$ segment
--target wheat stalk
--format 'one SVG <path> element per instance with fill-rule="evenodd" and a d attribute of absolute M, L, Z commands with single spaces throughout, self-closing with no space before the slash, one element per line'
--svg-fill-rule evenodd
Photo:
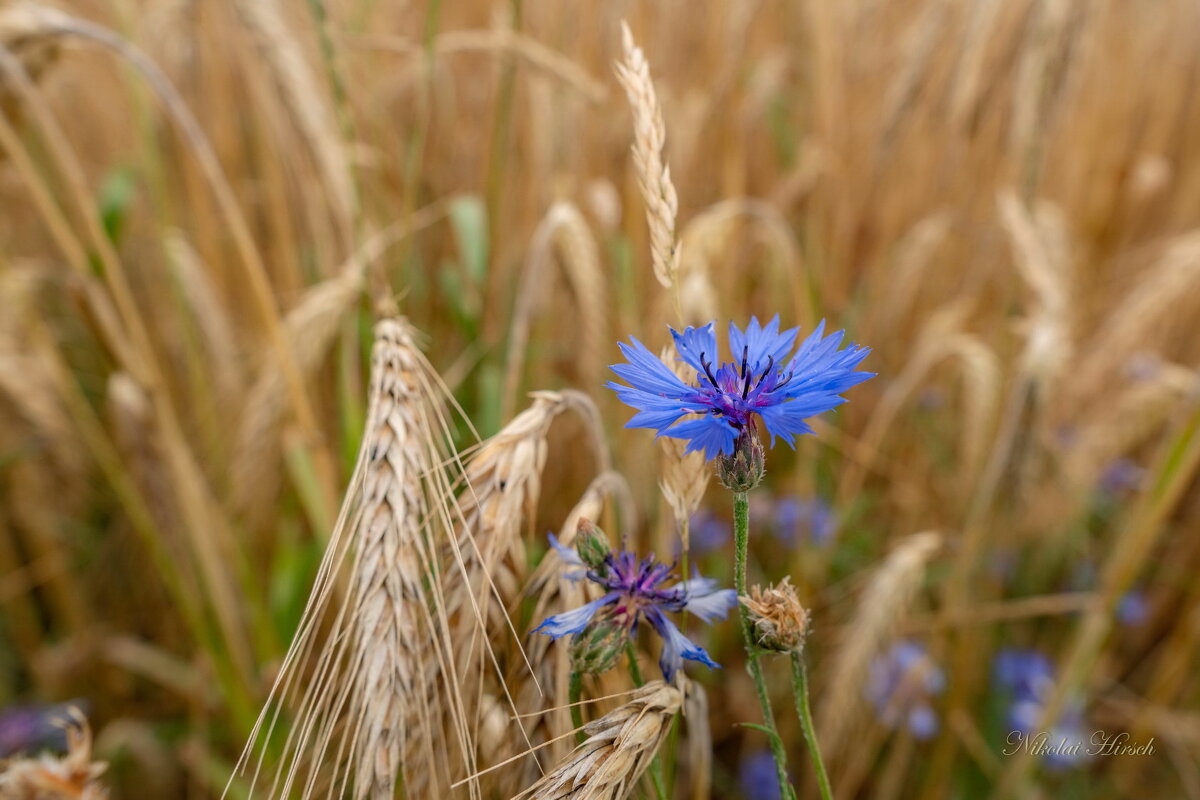
<path fill-rule="evenodd" d="M 622 22 L 623 61 L 616 66 L 617 78 L 625 90 L 633 113 L 635 136 L 632 152 L 646 209 L 651 245 L 652 260 L 655 277 L 664 288 L 671 288 L 675 283 L 678 261 L 675 232 L 678 203 L 677 195 L 664 154 L 666 136 L 663 118 L 644 53 L 635 43 L 629 26 Z"/>
<path fill-rule="evenodd" d="M 59 55 L 59 43 L 50 30 L 45 26 L 36 6 L 25 2 L 13 2 L 0 9 L 0 47 L 10 51 L 19 61 L 31 80 L 35 81 L 53 66 Z M 0 77 L 0 111 L 12 119 L 20 119 L 21 109 L 9 80 Z M 0 160 L 5 159 L 5 153 L 0 151 Z"/>
<path fill-rule="evenodd" d="M 588 738 L 552 771 L 517 797 L 527 797 L 531 800 L 620 800 L 629 796 L 642 773 L 651 762 L 669 731 L 672 718 L 681 708 L 682 696 L 679 690 L 661 681 L 653 681 L 640 688 L 631 700 L 583 727 Z"/>
<path fill-rule="evenodd" d="M 309 287 L 295 306 L 286 315 L 283 326 L 298 368 L 304 377 L 309 377 L 319 368 L 331 348 L 344 320 L 362 295 L 367 269 L 398 241 L 440 219 L 444 212 L 443 204 L 433 204 L 403 220 L 376 233 L 339 267 L 336 276 Z M 279 453 L 277 435 L 288 406 L 288 381 L 285 372 L 276 359 L 264 359 L 250 389 L 236 435 L 231 473 L 234 506 L 244 513 L 257 509 L 270 510 L 260 500 L 277 478 L 275 467 Z"/>
<path fill-rule="evenodd" d="M 549 209 L 534 233 L 517 292 L 507 351 L 502 413 L 507 416 L 512 411 L 524 365 L 534 314 L 538 311 L 550 278 L 546 273 L 553 252 L 557 249 L 568 282 L 574 295 L 577 318 L 571 322 L 582 332 L 582 344 L 579 361 L 584 365 L 587 383 L 597 383 L 609 343 L 605 313 L 607 289 L 601 266 L 598 246 L 581 212 L 571 203 L 557 202 Z"/>
<path fill-rule="evenodd" d="M 352 235 L 356 208 L 355 193 L 349 159 L 335 124 L 337 114 L 325 102 L 320 83 L 312 73 L 294 34 L 289 30 L 279 0 L 253 0 L 239 3 L 237 7 L 259 39 L 261 52 L 269 65 L 283 97 L 317 164 L 332 207 L 338 218 L 339 235 L 347 242 Z"/>

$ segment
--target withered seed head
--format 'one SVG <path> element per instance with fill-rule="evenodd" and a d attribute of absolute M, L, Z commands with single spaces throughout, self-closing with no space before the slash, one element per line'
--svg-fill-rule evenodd
<path fill-rule="evenodd" d="M 776 585 L 763 588 L 757 585 L 750 588 L 750 596 L 740 596 L 740 601 L 749 611 L 754 624 L 759 645 L 765 649 L 780 652 L 801 653 L 809 626 L 809 613 L 801 604 L 795 589 L 786 577 Z"/>

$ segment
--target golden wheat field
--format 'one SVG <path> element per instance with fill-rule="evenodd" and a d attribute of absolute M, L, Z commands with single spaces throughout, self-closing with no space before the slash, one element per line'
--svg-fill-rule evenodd
<path fill-rule="evenodd" d="M 580 3 L 558 0 L 0 0 L 0 799 L 199 798 L 802 800 L 837 798 L 1200 798 L 1200 6 L 1189 0 L 767 0 Z"/>

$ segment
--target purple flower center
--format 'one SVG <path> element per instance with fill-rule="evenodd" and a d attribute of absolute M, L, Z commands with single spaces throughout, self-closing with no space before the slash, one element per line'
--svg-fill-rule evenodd
<path fill-rule="evenodd" d="M 757 375 L 749 366 L 749 347 L 744 345 L 740 365 L 735 362 L 725 362 L 714 372 L 705 352 L 698 354 L 704 373 L 697 373 L 697 394 L 694 399 L 702 402 L 713 415 L 726 417 L 739 429 L 749 423 L 751 413 L 776 401 L 762 396 L 784 387 L 792 380 L 794 373 L 789 373 L 785 378 L 775 367 L 774 355 L 769 354 L 766 367 Z"/>
<path fill-rule="evenodd" d="M 612 608 L 613 619 L 630 628 L 635 627 L 639 613 L 650 607 L 655 607 L 668 611 L 678 611 L 682 609 L 686 600 L 682 587 L 658 588 L 663 584 L 675 578 L 672 565 L 661 564 L 652 556 L 639 561 L 631 552 L 621 552 L 616 554 L 610 553 L 604 561 L 609 570 L 603 577 L 594 571 L 587 574 L 589 578 L 619 596 Z"/>

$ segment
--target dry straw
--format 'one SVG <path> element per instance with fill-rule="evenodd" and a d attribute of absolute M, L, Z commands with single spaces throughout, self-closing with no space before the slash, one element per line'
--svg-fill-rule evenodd
<path fill-rule="evenodd" d="M 1192 229 L 1165 242 L 1159 256 L 1096 329 L 1095 333 L 1087 343 L 1071 381 L 1072 398 L 1079 404 L 1108 392 L 1115 374 L 1127 368 L 1133 354 L 1167 338 L 1163 334 L 1173 320 L 1186 320 L 1189 327 L 1197 306 L 1196 300 L 1200 295 L 1200 229 Z"/>
<path fill-rule="evenodd" d="M 553 255 L 557 252 L 574 299 L 576 314 L 571 324 L 580 335 L 581 342 L 576 360 L 582 367 L 580 383 L 597 385 L 610 348 L 606 314 L 608 290 L 606 278 L 601 266 L 599 247 L 583 215 L 575 205 L 560 201 L 550 207 L 534 234 L 517 293 L 506 358 L 503 416 L 509 415 L 517 396 L 535 314 L 546 305 L 547 287 L 551 284 L 548 268 Z"/>
<path fill-rule="evenodd" d="M 535 800 L 622 800 L 630 795 L 639 778 L 654 757 L 670 729 L 672 719 L 682 706 L 682 695 L 677 689 L 660 681 L 654 681 L 640 688 L 630 701 L 583 727 L 588 738 L 552 771 L 519 796 Z"/>
<path fill-rule="evenodd" d="M 316 161 L 331 206 L 338 218 L 339 234 L 346 242 L 352 236 L 355 211 L 355 191 L 348 157 L 335 125 L 337 114 L 324 102 L 325 93 L 310 68 L 296 37 L 288 27 L 279 0 L 253 0 L 238 3 L 238 8 L 259 39 L 262 53 L 270 67 L 285 102 Z"/>
<path fill-rule="evenodd" d="M 434 204 L 376 233 L 341 265 L 336 276 L 310 287 L 285 317 L 283 327 L 299 370 L 305 378 L 311 377 L 324 361 L 354 304 L 361 298 L 367 270 L 395 243 L 440 219 L 444 213 L 443 204 Z M 231 482 L 235 507 L 244 513 L 269 505 L 258 502 L 277 477 L 278 433 L 288 407 L 288 381 L 285 371 L 276 359 L 265 357 L 250 389 L 235 440 Z"/>
<path fill-rule="evenodd" d="M 59 55 L 59 43 L 42 22 L 33 3 L 15 2 L 0 8 L 0 47 L 10 51 L 19 61 L 31 80 L 36 81 L 52 67 Z M 0 79 L 0 111 L 10 118 L 19 119 L 21 108 L 7 80 Z M 0 160 L 4 159 L 4 153 L 0 151 Z"/>
<path fill-rule="evenodd" d="M 633 112 L 635 133 L 633 155 L 642 194 L 647 207 L 647 219 L 650 235 L 652 260 L 655 277 L 664 288 L 672 288 L 679 262 L 675 234 L 678 200 L 664 153 L 666 136 L 663 118 L 644 53 L 635 43 L 629 27 L 622 22 L 623 61 L 616 66 L 618 79 L 625 90 Z"/>
<path fill-rule="evenodd" d="M 1021 363 L 1022 371 L 1040 383 L 1047 383 L 1059 375 L 1072 352 L 1071 333 L 1072 306 L 1071 259 L 1066 224 L 1057 208 L 1046 202 L 1039 203 L 1032 213 L 1012 192 L 1003 192 L 998 199 L 1002 220 L 1013 244 L 1016 269 L 1033 291 L 1035 298 L 1034 310 L 1026 320 L 1026 344 Z"/>
<path fill-rule="evenodd" d="M 896 432 L 893 422 L 927 382 L 929 373 L 945 359 L 955 359 L 963 372 L 965 423 L 962 429 L 963 486 L 972 486 L 982 467 L 987 444 L 995 429 L 1000 387 L 1000 365 L 998 357 L 980 338 L 962 330 L 968 308 L 961 304 L 953 304 L 939 310 L 925 322 L 911 356 L 901 372 L 885 391 L 862 435 L 860 449 L 867 455 L 850 466 L 839 487 L 839 502 L 847 502 L 856 495 L 867 475 L 875 465 L 885 437 Z"/>
<path fill-rule="evenodd" d="M 563 412 L 574 410 L 586 421 L 598 463 L 605 466 L 608 457 L 594 404 L 580 392 L 535 392 L 532 405 L 472 453 L 466 465 L 466 483 L 453 511 L 456 535 L 442 547 L 442 562 L 455 564 L 458 575 L 447 595 L 447 613 L 451 620 L 459 677 L 474 690 L 466 700 L 469 715 L 491 730 L 506 721 L 507 712 L 498 696 L 504 695 L 508 708 L 516 708 L 508 687 L 538 695 L 541 691 L 534 669 L 517 644 L 511 660 L 516 666 L 506 682 L 490 645 L 506 627 L 514 642 L 520 639 L 506 612 L 521 599 L 525 588 L 527 560 L 524 537 L 535 516 L 549 444 L 547 439 L 552 423 Z M 481 729 L 478 737 L 482 756 L 491 761 L 517 743 L 528 740 L 520 724 L 499 737 L 490 737 Z M 444 706 L 442 684 L 430 676 L 425 688 L 431 709 Z M 492 696 L 475 697 L 493 673 Z M 420 775 L 409 783 L 410 792 L 419 792 L 423 785 Z M 490 780 L 512 779 L 509 773 L 500 773 Z"/>

